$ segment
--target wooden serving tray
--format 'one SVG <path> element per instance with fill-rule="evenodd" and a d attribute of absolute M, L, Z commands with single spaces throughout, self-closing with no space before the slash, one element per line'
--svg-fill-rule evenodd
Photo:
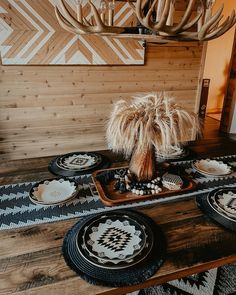
<path fill-rule="evenodd" d="M 92 178 L 97 190 L 101 200 L 106 206 L 113 206 L 128 203 L 148 200 L 157 198 L 161 198 L 170 196 L 176 194 L 180 194 L 196 189 L 196 183 L 188 177 L 183 175 L 181 177 L 184 183 L 181 190 L 169 190 L 165 187 L 161 187 L 163 191 L 157 194 L 145 195 L 137 195 L 129 191 L 127 192 L 121 193 L 118 191 L 114 190 L 114 185 L 116 181 L 113 176 L 116 170 L 124 169 L 128 169 L 128 167 L 115 167 L 117 168 L 104 169 L 98 170 L 92 173 Z"/>

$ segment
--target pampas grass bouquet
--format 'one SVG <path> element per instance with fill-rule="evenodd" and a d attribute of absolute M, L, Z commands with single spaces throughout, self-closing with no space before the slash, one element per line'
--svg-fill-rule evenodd
<path fill-rule="evenodd" d="M 151 93 L 144 96 L 137 96 L 129 103 L 124 100 L 119 100 L 113 105 L 113 109 L 108 120 L 106 136 L 108 144 L 112 147 L 113 152 L 119 153 L 123 153 L 128 160 L 130 158 L 129 170 L 138 181 L 147 181 L 156 177 L 156 171 L 155 150 L 163 152 L 167 151 L 174 146 L 179 146 L 191 139 L 195 139 L 196 135 L 200 132 L 200 126 L 197 114 L 190 112 L 176 103 L 174 98 L 164 93 Z"/>

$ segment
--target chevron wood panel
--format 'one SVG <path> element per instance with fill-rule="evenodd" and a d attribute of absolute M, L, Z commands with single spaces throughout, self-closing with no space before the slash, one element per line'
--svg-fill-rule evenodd
<path fill-rule="evenodd" d="M 135 40 L 87 35 L 75 35 L 68 32 L 61 28 L 56 19 L 54 11 L 54 7 L 57 0 L 45 0 L 41 1 L 35 0 L 0 0 L 0 52 L 3 65 L 12 65 L 16 64 L 29 65 L 66 65 L 70 64 L 93 65 L 104 65 L 143 64 L 145 50 L 142 45 L 141 41 Z M 126 26 L 136 21 L 127 2 L 118 2 L 116 6 L 115 25 Z M 83 11 L 88 20 L 91 16 L 88 0 L 83 0 Z M 76 11 L 75 4 L 75 0 L 66 0 L 72 11 Z M 95 4 L 98 8 L 101 0 L 95 0 Z"/>

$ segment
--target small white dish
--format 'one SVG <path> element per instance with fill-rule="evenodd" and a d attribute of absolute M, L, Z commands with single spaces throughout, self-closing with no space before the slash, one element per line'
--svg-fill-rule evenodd
<path fill-rule="evenodd" d="M 62 179 L 59 179 L 45 180 L 36 184 L 31 188 L 30 193 L 30 197 L 31 201 L 37 204 L 46 205 L 56 205 L 65 203 L 75 197 L 77 193 L 77 185 L 75 181 L 61 178 Z"/>
<path fill-rule="evenodd" d="M 228 175 L 232 173 L 231 167 L 221 161 L 206 159 L 201 159 L 203 160 L 198 160 L 193 163 L 193 168 L 197 170 L 199 172 L 205 175 L 210 176 L 223 176 Z"/>
<path fill-rule="evenodd" d="M 176 146 L 171 146 L 166 150 L 156 150 L 155 153 L 156 159 L 180 159 L 188 155 L 188 151 L 182 147 Z"/>

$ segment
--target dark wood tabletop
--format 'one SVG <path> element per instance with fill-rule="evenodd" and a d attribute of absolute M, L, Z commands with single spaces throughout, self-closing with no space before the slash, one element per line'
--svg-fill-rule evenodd
<path fill-rule="evenodd" d="M 18 229 L 0 231 L 0 294 L 64 294 L 77 294 L 81 295 L 102 294 L 123 294 L 156 284 L 160 284 L 175 279 L 229 263 L 236 262 L 236 234 L 214 223 L 199 210 L 194 199 L 189 199 L 155 205 L 150 207 L 138 209 L 149 216 L 160 225 L 167 239 L 167 259 L 156 274 L 141 284 L 122 288 L 112 288 L 90 285 L 75 274 L 65 263 L 61 253 L 63 239 L 67 231 L 77 222 L 78 218 L 58 222 L 20 228 Z M 0 185 L 44 179 L 54 176 L 47 171 L 48 163 L 52 157 L 18 160 L 0 163 Z M 194 152 L 196 158 L 201 158 L 226 155 L 236 153 L 236 142 L 227 138 L 222 137 L 217 139 L 201 140 L 189 144 L 190 149 Z M 113 162 L 113 166 L 119 166 L 126 164 L 122 157 L 103 151 Z"/>

